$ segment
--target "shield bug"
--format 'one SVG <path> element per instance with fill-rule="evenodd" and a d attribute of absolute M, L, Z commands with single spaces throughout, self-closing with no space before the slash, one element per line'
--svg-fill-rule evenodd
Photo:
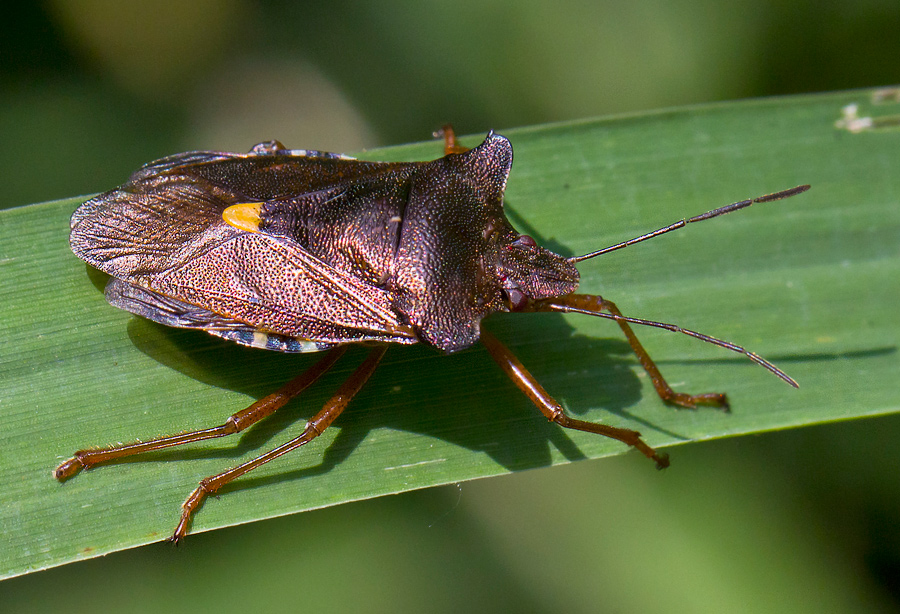
<path fill-rule="evenodd" d="M 807 185 L 718 208 L 602 250 L 569 259 L 548 251 L 514 229 L 503 212 L 503 195 L 513 159 L 508 139 L 491 133 L 473 150 L 460 146 L 449 126 L 443 129 L 446 156 L 429 162 L 397 163 L 366 162 L 331 153 L 286 149 L 277 140 L 258 144 L 248 153 L 192 152 L 167 157 L 142 167 L 122 186 L 85 202 L 72 216 L 70 242 L 75 255 L 112 276 L 104 292 L 110 304 L 168 326 L 199 329 L 240 344 L 284 352 L 325 352 L 317 363 L 273 394 L 232 415 L 221 426 L 112 447 L 82 450 L 56 468 L 54 476 L 61 481 L 95 465 L 139 453 L 237 433 L 276 411 L 329 369 L 351 343 L 372 345 L 370 354 L 307 425 L 300 436 L 241 465 L 201 481 L 182 506 L 182 516 L 171 539 L 176 542 L 186 535 L 192 515 L 206 497 L 237 477 L 314 439 L 329 426 L 374 372 L 389 344 L 423 343 L 447 354 L 481 342 L 495 361 L 549 420 L 567 428 L 601 434 L 634 447 L 664 468 L 669 459 L 646 444 L 637 431 L 572 419 L 505 346 L 479 326 L 483 318 L 496 312 L 562 312 L 598 316 L 616 320 L 663 401 L 690 408 L 703 404 L 728 408 L 727 396 L 720 393 L 690 394 L 672 391 L 629 326 L 637 323 L 680 332 L 745 355 L 794 386 L 794 381 L 768 362 L 742 347 L 669 324 L 623 316 L 614 303 L 597 295 L 577 294 L 579 262 L 759 202 L 778 200 L 807 190 Z"/>

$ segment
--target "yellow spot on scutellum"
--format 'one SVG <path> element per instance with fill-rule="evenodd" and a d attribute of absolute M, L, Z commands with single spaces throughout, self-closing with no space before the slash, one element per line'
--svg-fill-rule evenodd
<path fill-rule="evenodd" d="M 263 202 L 255 202 L 253 203 L 239 203 L 228 207 L 223 211 L 222 218 L 228 224 L 240 230 L 251 232 L 259 232 L 260 213 Z"/>

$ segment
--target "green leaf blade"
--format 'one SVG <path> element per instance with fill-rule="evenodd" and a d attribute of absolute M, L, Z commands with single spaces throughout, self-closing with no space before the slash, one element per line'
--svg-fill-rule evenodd
<path fill-rule="evenodd" d="M 752 101 L 509 131 L 517 155 L 506 198 L 517 226 L 563 254 L 582 254 L 732 201 L 810 182 L 812 191 L 789 200 L 764 204 L 581 264 L 582 291 L 603 294 L 629 315 L 671 322 L 741 344 L 775 362 L 802 384 L 795 391 L 739 355 L 662 331 L 637 331 L 672 386 L 692 392 L 727 391 L 735 408 L 732 413 L 675 411 L 661 403 L 612 323 L 593 318 L 536 314 L 493 317 L 484 324 L 509 345 L 543 385 L 577 417 L 641 430 L 651 445 L 667 445 L 888 413 L 899 410 L 896 306 L 900 293 L 900 177 L 896 170 L 900 131 L 881 130 L 852 134 L 834 126 L 844 105 L 861 102 L 861 112 L 885 112 L 862 91 L 818 96 Z M 168 536 L 177 519 L 180 504 L 199 479 L 236 465 L 294 436 L 364 355 L 357 349 L 309 393 L 266 422 L 243 434 L 103 467 L 58 485 L 50 471 L 76 449 L 213 426 L 312 364 L 316 356 L 287 356 L 235 347 L 196 332 L 171 330 L 137 319 L 105 304 L 97 278 L 67 249 L 68 219 L 79 198 L 0 212 L 0 373 L 0 464 L 0 576 L 12 576 L 155 541 Z M 548 425 L 479 348 L 446 358 L 420 347 L 398 347 L 332 430 L 312 444 L 241 479 L 196 515 L 195 532 L 371 497 L 546 465 L 626 452 L 617 442 Z M 438 142 L 368 153 L 371 159 L 428 159 L 441 155 Z"/>

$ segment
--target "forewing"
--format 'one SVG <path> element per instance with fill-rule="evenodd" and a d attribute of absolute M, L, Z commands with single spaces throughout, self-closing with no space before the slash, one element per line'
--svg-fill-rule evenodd
<path fill-rule="evenodd" d="M 253 328 L 299 339 L 327 342 L 359 341 L 372 339 L 411 343 L 416 341 L 410 328 L 399 323 L 386 292 L 331 267 L 308 253 L 292 239 L 238 230 L 222 221 L 222 212 L 230 205 L 247 200 L 245 196 L 199 178 L 179 173 L 177 164 L 167 163 L 163 174 L 136 173 L 131 183 L 89 201 L 73 214 L 70 242 L 75 253 L 90 264 L 127 283 L 207 310 L 228 319 L 246 323 Z"/>

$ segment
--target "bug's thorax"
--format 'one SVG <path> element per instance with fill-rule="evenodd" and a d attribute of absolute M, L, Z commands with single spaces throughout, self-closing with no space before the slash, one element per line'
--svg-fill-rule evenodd
<path fill-rule="evenodd" d="M 565 259 L 536 245 L 533 239 L 515 231 L 503 212 L 503 195 L 512 162 L 512 149 L 508 139 L 491 134 L 479 147 L 460 154 L 452 154 L 421 166 L 410 179 L 409 193 L 391 277 L 391 288 L 395 293 L 395 307 L 415 328 L 423 341 L 447 352 L 463 349 L 478 341 L 480 320 L 491 313 L 521 308 L 529 300 L 569 294 L 578 284 L 578 271 Z"/>

